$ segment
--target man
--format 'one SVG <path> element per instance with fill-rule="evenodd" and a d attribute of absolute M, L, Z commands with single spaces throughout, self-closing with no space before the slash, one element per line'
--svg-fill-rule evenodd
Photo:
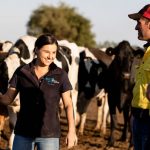
<path fill-rule="evenodd" d="M 145 6 L 137 13 L 127 15 L 130 16 L 128 17 L 138 22 L 135 28 L 138 32 L 138 39 L 141 40 L 146 41 L 148 42 L 144 45 L 145 49 L 145 53 L 142 59 L 142 61 L 138 68 L 137 67 L 136 76 L 136 82 L 133 91 L 133 97 L 131 105 L 132 105 L 132 109 L 133 123 L 132 129 L 133 133 L 133 140 L 134 150 L 150 150 L 150 102 L 146 96 L 148 83 L 150 83 L 150 4 L 149 4 Z"/>

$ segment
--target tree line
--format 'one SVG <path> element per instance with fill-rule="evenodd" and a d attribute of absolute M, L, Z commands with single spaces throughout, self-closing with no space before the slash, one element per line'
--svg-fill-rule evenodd
<path fill-rule="evenodd" d="M 88 47 L 100 47 L 98 48 L 105 47 L 114 46 L 117 44 L 113 42 L 106 41 L 103 43 L 96 43 L 95 36 L 91 29 L 92 28 L 91 21 L 80 14 L 76 11 L 76 8 L 72 7 L 69 6 L 63 3 L 60 3 L 60 5 L 56 7 L 54 6 L 45 5 L 41 5 L 31 13 L 31 15 L 27 23 L 27 34 L 38 37 L 41 34 L 46 33 L 50 33 L 54 34 L 57 38 L 59 40 L 66 39 L 71 42 L 75 42 L 78 45 Z"/>

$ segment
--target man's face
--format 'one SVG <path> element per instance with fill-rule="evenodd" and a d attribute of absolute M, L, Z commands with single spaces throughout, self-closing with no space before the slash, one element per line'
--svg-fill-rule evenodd
<path fill-rule="evenodd" d="M 135 28 L 138 32 L 138 39 L 140 40 L 149 41 L 150 39 L 150 21 L 146 20 L 146 19 L 141 17 L 138 21 L 137 19 L 137 24 Z"/>

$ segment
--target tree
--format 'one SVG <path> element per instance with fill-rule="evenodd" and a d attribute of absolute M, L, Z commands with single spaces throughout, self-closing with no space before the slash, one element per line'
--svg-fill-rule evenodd
<path fill-rule="evenodd" d="M 55 35 L 59 40 L 66 39 L 71 42 L 75 42 L 79 45 L 89 47 L 94 47 L 96 44 L 94 37 L 95 37 L 93 33 L 91 31 L 91 24 L 89 20 L 77 13 L 75 8 L 72 8 L 62 3 L 57 7 L 52 6 L 42 5 L 38 8 L 32 12 L 31 16 L 27 24 L 27 32 L 28 34 L 33 36 L 37 36 L 43 33 L 51 33 Z"/>

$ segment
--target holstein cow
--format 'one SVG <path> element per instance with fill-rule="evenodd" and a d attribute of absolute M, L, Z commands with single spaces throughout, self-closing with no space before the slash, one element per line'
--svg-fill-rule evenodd
<path fill-rule="evenodd" d="M 135 73 L 136 69 L 139 65 L 144 54 L 144 49 L 143 49 L 139 47 L 133 49 L 132 47 L 129 47 L 129 50 L 133 53 L 129 55 L 131 60 L 129 60 L 130 62 L 129 67 L 130 65 L 130 72 L 129 74 L 125 74 L 124 78 L 122 80 L 121 87 L 121 108 L 123 112 L 124 123 L 122 133 L 121 139 L 122 141 L 129 140 L 129 148 L 133 145 L 132 142 L 131 122 L 131 101 L 133 97 L 132 93 L 135 82 Z M 129 139 L 128 137 L 127 139 L 129 131 L 130 133 Z"/>
<path fill-rule="evenodd" d="M 9 55 L 8 56 L 3 62 L 0 66 L 1 73 L 0 71 L 0 77 L 5 77 L 6 81 L 7 84 L 5 84 L 6 88 L 8 86 L 8 82 L 15 70 L 15 69 L 21 65 L 28 63 L 34 58 L 34 52 L 33 54 L 34 45 L 36 38 L 28 35 L 27 35 L 20 37 L 9 51 Z M 57 53 L 55 63 L 59 66 L 66 70 L 66 72 L 68 72 L 71 83 L 73 87 L 72 97 L 74 98 L 73 100 L 74 107 L 77 105 L 75 104 L 77 100 L 75 98 L 77 98 L 76 86 L 77 86 L 77 81 L 76 77 L 78 73 L 78 61 L 77 61 L 79 57 L 78 58 L 79 53 L 77 49 L 77 45 L 73 43 L 70 43 L 66 41 L 58 41 L 60 48 Z M 9 106 L 8 109 L 10 113 L 9 114 L 10 119 L 12 128 L 13 129 L 15 125 L 17 117 L 16 112 L 18 112 L 20 107 L 19 103 L 15 104 L 16 107 Z M 13 133 L 12 135 L 9 142 L 9 147 L 11 150 L 13 138 Z M 71 74 L 75 68 L 75 70 L 76 72 L 73 73 L 71 77 Z M 1 93 L 5 93 L 7 88 L 6 89 Z M 14 102 L 20 102 L 18 100 Z M 73 77 L 73 79 L 70 78 Z M 19 99 L 19 97 L 16 98 Z M 5 75 L 4 73 L 5 71 Z"/>
<path fill-rule="evenodd" d="M 58 43 L 62 49 L 64 54 L 65 54 L 69 61 L 69 67 L 68 76 L 73 88 L 71 92 L 72 96 L 73 106 L 74 110 L 74 114 L 76 122 L 77 125 L 77 121 L 78 119 L 76 117 L 77 108 L 76 108 L 78 93 L 78 77 L 79 61 L 79 50 L 78 46 L 74 43 L 69 42 L 66 40 L 61 40 L 59 41 L 58 42 Z M 68 51 L 65 51 L 66 50 Z"/>
<path fill-rule="evenodd" d="M 90 50 L 86 48 L 80 47 L 81 50 L 84 50 L 80 52 L 79 72 L 78 75 L 78 88 L 79 86 L 78 96 L 77 109 L 81 119 L 80 118 L 79 133 L 82 134 L 83 134 L 86 118 L 87 109 L 92 98 L 96 97 L 97 94 L 99 94 L 99 97 L 100 101 L 103 97 L 105 99 L 98 104 L 100 104 L 99 107 L 103 107 L 100 105 L 104 105 L 105 103 L 105 107 L 102 111 L 105 113 L 101 126 L 104 130 L 103 131 L 104 134 L 106 131 L 106 119 L 107 115 L 106 114 L 108 113 L 107 95 L 104 91 L 103 88 L 102 79 L 103 81 L 103 74 L 108 66 L 109 66 L 112 60 L 112 57 L 110 57 L 103 52 L 103 51 L 95 49 Z M 98 119 L 98 123 L 96 127 L 97 128 L 99 128 L 100 120 L 102 118 Z"/>
<path fill-rule="evenodd" d="M 29 36 L 23 36 L 19 38 L 13 46 L 9 49 L 9 53 L 7 57 L 1 62 L 0 67 L 0 78 L 2 82 L 3 80 L 3 84 L 1 84 L 0 92 L 3 93 L 5 93 L 7 89 L 9 80 L 12 76 L 16 68 L 23 64 L 30 62 L 33 58 L 34 57 L 33 53 L 34 43 L 36 39 L 35 37 Z M 7 107 L 8 111 L 10 127 L 12 131 L 13 131 L 16 122 L 17 116 L 17 112 L 19 112 L 20 106 L 19 97 L 17 94 L 17 96 L 12 104 Z M 12 148 L 12 144 L 14 137 L 14 136 L 13 132 L 12 133 L 9 140 L 8 147 L 10 149 Z M 27 43 L 29 44 L 26 44 Z"/>
<path fill-rule="evenodd" d="M 0 63 L 4 61 L 3 60 L 7 57 L 8 53 L 8 51 L 12 45 L 14 43 L 10 42 L 12 41 L 0 40 Z M 7 108 L 2 106 L 0 106 L 0 139 L 2 135 L 3 137 L 3 130 L 6 117 L 7 119 L 8 113 Z M 4 89 L 4 91 L 7 87 L 6 88 L 7 84 L 5 87 L 5 81 L 7 80 L 2 80 L 0 77 L 0 88 Z M 1 69 L 0 71 L 1 73 Z"/>
<path fill-rule="evenodd" d="M 135 82 L 135 72 L 137 68 L 141 62 L 142 58 L 144 54 L 144 49 L 143 49 L 139 47 L 132 49 L 132 47 L 128 49 L 132 51 L 132 55 L 131 56 L 132 58 L 130 62 L 131 63 L 130 70 L 130 74 L 125 74 L 124 78 L 122 79 L 121 88 L 121 108 L 123 112 L 123 115 L 124 121 L 122 133 L 121 140 L 123 141 L 128 140 L 129 144 L 128 149 L 130 149 L 133 145 L 132 140 L 132 136 L 131 125 L 132 127 L 131 120 L 131 101 L 133 97 L 132 93 Z M 128 135 L 129 132 L 129 137 Z"/>
<path fill-rule="evenodd" d="M 130 103 L 131 99 L 130 95 L 129 97 L 129 92 L 131 91 L 130 86 L 130 73 L 132 61 L 132 53 L 133 49 L 130 45 L 128 41 L 122 41 L 114 48 L 110 48 L 106 50 L 106 53 L 109 55 L 114 54 L 115 56 L 114 60 L 112 62 L 107 70 L 107 71 L 104 77 L 105 77 L 105 88 L 108 93 L 108 101 L 111 119 L 111 131 L 110 138 L 108 144 L 108 146 L 114 146 L 115 139 L 114 134 L 115 130 L 117 126 L 117 121 L 116 108 L 118 108 L 119 112 L 122 112 L 123 110 L 124 120 L 125 124 L 127 121 L 125 120 L 129 117 L 126 117 L 128 109 L 127 111 L 127 109 Z"/>

